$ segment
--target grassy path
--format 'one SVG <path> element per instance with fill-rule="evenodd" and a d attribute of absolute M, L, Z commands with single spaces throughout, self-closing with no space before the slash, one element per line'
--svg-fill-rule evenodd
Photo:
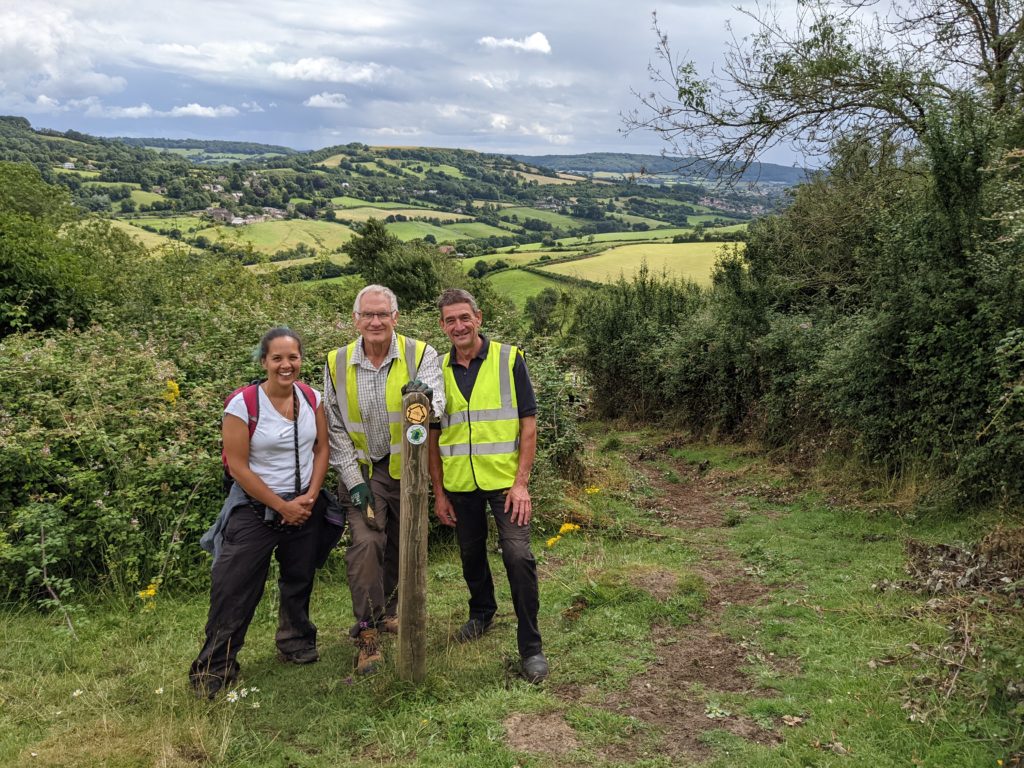
<path fill-rule="evenodd" d="M 617 433 L 595 424 L 587 487 L 562 502 L 562 519 L 538 527 L 535 543 L 541 580 L 541 627 L 553 674 L 546 685 L 533 687 L 515 677 L 515 620 L 498 553 L 491 556 L 500 607 L 494 631 L 463 647 L 448 639 L 464 618 L 466 597 L 455 544 L 440 533 L 431 540 L 429 571 L 429 669 L 426 683 L 416 689 L 394 679 L 392 642 L 385 646 L 386 668 L 369 680 L 352 677 L 352 648 L 340 634 L 351 618 L 340 552 L 319 579 L 311 611 L 321 630 L 321 662 L 305 668 L 276 662 L 272 638 L 276 616 L 273 580 L 250 630 L 236 700 L 196 701 L 189 693 L 184 673 L 199 644 L 207 598 L 184 585 L 166 584 L 154 598 L 95 598 L 76 613 L 77 642 L 60 630 L 60 621 L 17 606 L 0 612 L 0 765 L 95 766 L 550 766 L 796 766 L 1011 766 L 1022 751 L 1019 699 L 992 690 L 1013 669 L 1023 626 L 1019 598 L 993 590 L 949 595 L 920 594 L 905 586 L 906 542 L 913 538 L 925 552 L 934 543 L 976 538 L 980 529 L 963 524 L 911 522 L 889 512 L 858 509 L 831 500 L 800 475 L 732 449 L 692 446 L 663 434 Z M 581 526 L 555 538 L 563 520 Z"/>

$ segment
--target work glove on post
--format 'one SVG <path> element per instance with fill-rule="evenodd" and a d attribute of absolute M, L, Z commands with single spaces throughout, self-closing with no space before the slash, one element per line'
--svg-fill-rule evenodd
<path fill-rule="evenodd" d="M 414 392 L 423 393 L 428 399 L 428 401 L 432 401 L 433 389 L 419 379 L 415 379 L 402 386 L 401 392 L 403 395 Z"/>

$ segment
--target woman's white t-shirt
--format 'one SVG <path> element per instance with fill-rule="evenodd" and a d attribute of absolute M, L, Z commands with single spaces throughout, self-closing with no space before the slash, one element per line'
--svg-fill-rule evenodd
<path fill-rule="evenodd" d="M 276 494 L 295 493 L 295 460 L 294 423 L 279 414 L 264 391 L 259 386 L 259 417 L 256 428 L 250 438 L 248 467 Z M 313 447 L 316 437 L 316 416 L 301 391 L 295 390 L 299 405 L 298 434 L 298 450 L 300 473 L 300 488 L 306 489 L 311 481 L 313 461 Z M 242 392 L 238 392 L 225 406 L 224 413 L 238 417 L 248 425 L 248 413 Z M 321 403 L 321 394 L 314 389 L 317 406 Z"/>

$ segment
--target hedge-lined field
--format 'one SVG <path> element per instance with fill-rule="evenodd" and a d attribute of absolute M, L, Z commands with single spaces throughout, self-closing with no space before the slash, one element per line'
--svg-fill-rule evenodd
<path fill-rule="evenodd" d="M 623 275 L 629 280 L 645 263 L 655 275 L 664 271 L 671 276 L 691 280 L 702 285 L 708 285 L 715 262 L 724 247 L 722 243 L 701 243 L 648 243 L 625 245 L 608 249 L 595 256 L 565 263 L 540 267 L 544 271 L 599 282 L 611 283 Z"/>

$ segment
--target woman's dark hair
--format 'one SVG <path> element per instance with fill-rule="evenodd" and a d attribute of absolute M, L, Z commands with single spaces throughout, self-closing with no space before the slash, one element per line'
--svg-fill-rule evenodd
<path fill-rule="evenodd" d="M 277 338 L 286 337 L 294 339 L 298 345 L 300 356 L 304 357 L 303 343 L 301 337 L 294 331 L 286 326 L 277 326 L 267 331 L 261 339 L 257 351 L 257 360 L 260 362 L 264 361 L 269 352 L 270 343 Z"/>

